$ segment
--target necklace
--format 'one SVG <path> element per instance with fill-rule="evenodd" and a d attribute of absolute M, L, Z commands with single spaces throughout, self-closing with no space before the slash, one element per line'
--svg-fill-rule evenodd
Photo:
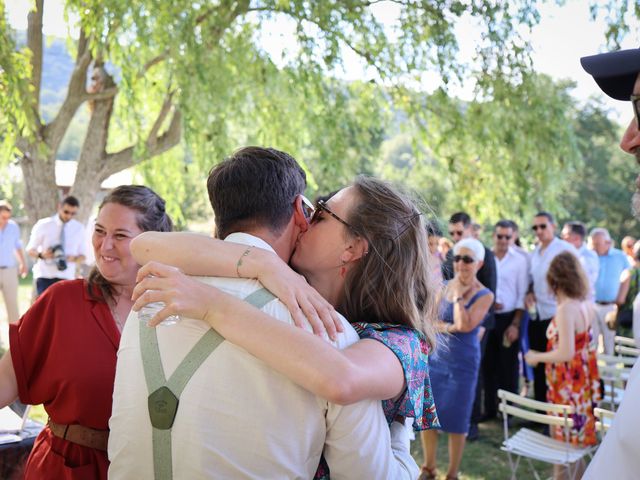
<path fill-rule="evenodd" d="M 119 331 L 122 332 L 124 326 L 125 320 L 123 320 L 120 316 L 117 311 L 117 306 L 118 306 L 117 302 L 111 303 L 113 302 L 107 302 L 108 305 L 113 318 Z"/>

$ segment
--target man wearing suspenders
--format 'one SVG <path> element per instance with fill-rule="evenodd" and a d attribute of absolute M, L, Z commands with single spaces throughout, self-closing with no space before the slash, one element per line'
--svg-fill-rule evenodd
<path fill-rule="evenodd" d="M 416 478 L 419 471 L 408 450 L 408 432 L 396 421 L 390 430 L 378 401 L 365 401 L 347 406 L 334 405 L 297 386 L 240 348 L 222 339 L 202 321 L 184 318 L 175 325 L 148 329 L 131 313 L 123 330 L 118 357 L 109 447 L 110 479 L 169 479 L 248 478 L 313 479 L 323 450 L 333 478 Z M 301 196 L 306 186 L 305 173 L 291 156 L 273 149 L 245 147 L 211 170 L 207 184 L 216 219 L 217 236 L 226 240 L 276 252 L 286 261 L 291 255 L 297 235 L 308 227 Z M 253 279 L 207 277 L 200 279 L 245 300 L 284 322 L 293 323 L 287 308 Z M 344 333 L 339 335 L 336 345 L 342 349 L 357 341 L 359 336 L 343 318 Z"/>

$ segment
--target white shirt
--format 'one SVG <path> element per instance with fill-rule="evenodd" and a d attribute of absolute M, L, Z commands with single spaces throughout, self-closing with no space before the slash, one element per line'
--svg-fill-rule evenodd
<path fill-rule="evenodd" d="M 44 252 L 49 248 L 60 244 L 61 232 L 64 225 L 64 242 L 63 248 L 66 256 L 77 256 L 81 255 L 86 256 L 86 247 L 84 226 L 79 221 L 72 219 L 65 224 L 60 220 L 59 216 L 56 212 L 53 216 L 41 219 L 33 227 L 26 250 L 36 249 L 39 252 Z M 33 269 L 34 278 L 51 278 L 74 279 L 76 272 L 76 263 L 67 261 L 67 268 L 61 271 L 57 269 L 54 259 L 38 259 L 35 263 Z"/>
<path fill-rule="evenodd" d="M 633 305 L 633 317 L 632 324 L 633 336 L 636 346 L 640 349 L 640 292 L 634 300 Z"/>
<path fill-rule="evenodd" d="M 599 480 L 603 479 L 620 480 L 636 480 L 640 473 L 640 442 L 638 442 L 637 434 L 640 427 L 640 388 L 640 362 L 636 362 L 630 374 L 623 399 L 614 417 L 613 422 L 583 476 L 583 480 Z"/>
<path fill-rule="evenodd" d="M 538 319 L 546 320 L 552 318 L 556 312 L 556 299 L 549 287 L 546 278 L 547 272 L 550 264 L 555 256 L 564 251 L 569 251 L 578 257 L 578 252 L 572 245 L 567 242 L 555 237 L 540 255 L 541 244 L 537 246 L 531 256 L 530 273 L 530 279 L 533 283 L 533 289 L 536 299 L 536 306 L 538 314 Z"/>
<path fill-rule="evenodd" d="M 391 428 L 395 435 L 393 440 L 379 401 L 364 401 L 348 406 L 331 404 L 298 386 L 234 344 L 224 341 L 205 361 L 192 377 L 182 393 L 172 432 L 172 458 L 174 479 L 245 478 L 309 479 L 314 477 L 322 452 L 329 465 L 332 479 L 350 478 L 415 479 L 420 472 L 408 450 L 408 431 L 396 421 Z M 152 433 L 147 407 L 147 390 L 139 347 L 139 322 L 135 313 L 130 313 L 123 330 L 118 355 L 108 451 L 110 460 L 109 479 L 153 478 Z M 157 328 L 158 342 L 165 373 L 168 377 L 196 342 L 210 328 L 205 322 L 184 318 L 173 326 Z M 242 298 L 261 287 L 257 280 L 247 279 L 200 277 L 202 281 Z M 263 311 L 286 323 L 294 323 L 285 306 L 278 300 L 266 304 Z M 227 240 L 273 250 L 259 238 L 244 234 L 231 234 Z M 339 336 L 338 349 L 358 341 L 358 335 L 343 318 L 345 333 Z M 404 452 L 391 451 L 391 442 L 403 445 Z"/>
<path fill-rule="evenodd" d="M 595 301 L 595 284 L 597 280 L 599 271 L 599 259 L 597 254 L 595 251 L 591 250 L 583 243 L 578 250 L 579 258 L 587 276 L 590 288 L 589 293 L 588 300 Z"/>
<path fill-rule="evenodd" d="M 496 303 L 500 303 L 504 307 L 499 311 L 495 312 L 499 314 L 508 313 L 518 309 L 524 310 L 524 299 L 527 291 L 528 283 L 528 270 L 526 258 L 521 254 L 510 247 L 502 259 L 495 255 L 497 270 L 497 280 Z"/>

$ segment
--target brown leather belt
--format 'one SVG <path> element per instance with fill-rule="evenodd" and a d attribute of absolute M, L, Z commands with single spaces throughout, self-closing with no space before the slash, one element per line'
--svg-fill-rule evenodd
<path fill-rule="evenodd" d="M 55 436 L 76 444 L 103 451 L 107 451 L 108 438 L 109 434 L 109 430 L 99 430 L 76 424 L 70 425 L 59 424 L 54 422 L 49 419 L 47 425 L 50 430 Z"/>

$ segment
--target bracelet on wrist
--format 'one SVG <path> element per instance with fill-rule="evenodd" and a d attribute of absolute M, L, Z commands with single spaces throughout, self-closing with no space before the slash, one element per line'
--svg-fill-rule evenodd
<path fill-rule="evenodd" d="M 240 268 L 243 263 L 243 259 L 249 254 L 252 248 L 250 245 L 241 255 L 238 260 L 236 265 L 236 269 L 237 277 L 241 279 Z"/>

